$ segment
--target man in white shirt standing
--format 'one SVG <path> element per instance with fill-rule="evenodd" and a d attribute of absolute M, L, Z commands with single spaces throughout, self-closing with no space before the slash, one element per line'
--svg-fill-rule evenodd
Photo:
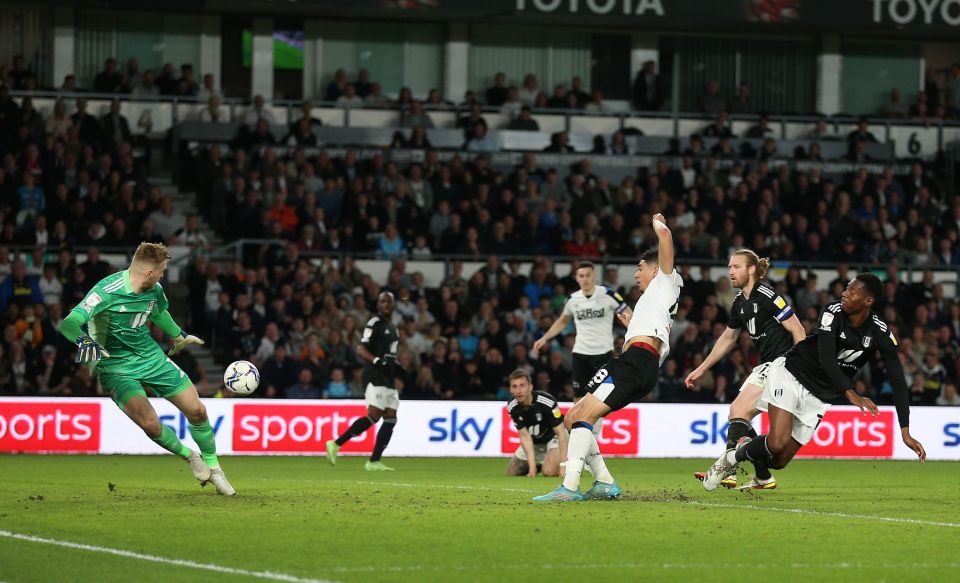
<path fill-rule="evenodd" d="M 548 347 L 551 340 L 561 333 L 572 320 L 575 324 L 576 334 L 572 355 L 574 403 L 584 397 L 589 379 L 613 357 L 614 342 L 613 325 L 615 315 L 625 326 L 629 323 L 632 312 L 621 296 L 614 290 L 596 284 L 596 272 L 594 264 L 584 260 L 577 265 L 575 277 L 580 289 L 572 294 L 565 303 L 561 315 L 533 346 L 533 350 L 539 354 Z M 594 425 L 594 434 L 600 436 L 601 419 Z"/>
<path fill-rule="evenodd" d="M 670 349 L 670 329 L 678 308 L 680 289 L 684 282 L 674 267 L 674 247 L 671 233 L 662 214 L 653 216 L 653 227 L 659 241 L 659 250 L 647 250 L 641 257 L 635 279 L 642 293 L 634 308 L 628 325 L 623 352 L 620 357 L 612 359 L 593 376 L 587 387 L 587 394 L 571 408 L 566 417 L 566 423 L 570 431 L 565 477 L 563 483 L 550 493 L 535 497 L 534 501 L 575 501 L 617 498 L 622 491 L 607 469 L 592 429 L 599 419 L 642 398 L 654 389 L 658 381 L 660 365 L 665 361 Z M 596 480 L 588 492 L 580 492 L 580 478 L 584 464 L 588 464 Z"/>

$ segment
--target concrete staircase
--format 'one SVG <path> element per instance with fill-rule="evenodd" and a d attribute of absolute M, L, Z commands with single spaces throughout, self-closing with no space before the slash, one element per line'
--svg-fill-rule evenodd
<path fill-rule="evenodd" d="M 152 176 L 149 183 L 159 186 L 164 195 L 169 195 L 173 198 L 175 208 L 186 215 L 198 213 L 195 201 L 195 192 L 181 192 L 169 175 Z M 188 289 L 182 278 L 180 283 L 169 287 L 166 291 L 170 300 L 171 312 L 177 322 L 185 323 L 189 322 L 188 305 Z M 222 382 L 223 367 L 217 364 L 208 345 L 187 348 L 197 360 L 199 365 L 204 371 L 208 381 L 216 383 Z M 221 238 L 206 221 L 204 217 L 200 216 L 199 227 L 214 248 L 221 246 L 223 242 Z M 202 338 L 209 342 L 210 338 Z"/>

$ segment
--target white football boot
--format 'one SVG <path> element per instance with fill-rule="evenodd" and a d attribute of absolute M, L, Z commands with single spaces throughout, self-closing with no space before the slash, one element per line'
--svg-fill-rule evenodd
<path fill-rule="evenodd" d="M 203 460 L 199 453 L 191 450 L 191 453 L 185 461 L 189 464 L 194 477 L 202 483 L 209 481 L 211 477 L 211 470 Z"/>
<path fill-rule="evenodd" d="M 210 479 L 209 481 L 213 483 L 217 490 L 218 494 L 226 496 L 232 496 L 236 494 L 236 490 L 232 486 L 227 480 L 222 469 L 223 468 L 216 468 L 211 471 Z"/>

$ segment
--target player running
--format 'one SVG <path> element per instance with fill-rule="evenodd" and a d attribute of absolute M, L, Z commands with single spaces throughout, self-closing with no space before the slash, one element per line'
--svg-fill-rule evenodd
<path fill-rule="evenodd" d="M 883 358 L 892 387 L 903 442 L 914 451 L 922 463 L 926 456 L 923 446 L 909 434 L 909 392 L 898 356 L 897 340 L 886 323 L 870 310 L 883 292 L 882 282 L 875 275 L 861 272 L 852 280 L 842 294 L 842 301 L 829 304 L 821 314 L 816 330 L 787 353 L 773 362 L 768 372 L 766 385 L 756 407 L 769 413 L 770 432 L 757 438 L 742 437 L 736 449 L 725 452 L 708 471 L 703 483 L 705 490 L 713 490 L 745 460 L 758 461 L 773 469 L 782 469 L 813 436 L 820 421 L 832 402 L 842 395 L 852 404 L 876 416 L 879 408 L 868 398 L 859 396 L 853 388 L 853 379 L 879 350 Z"/>
<path fill-rule="evenodd" d="M 339 449 L 349 440 L 361 434 L 383 418 L 383 423 L 377 434 L 373 453 L 363 468 L 368 471 L 395 471 L 380 459 L 391 438 L 397 421 L 397 411 L 399 404 L 399 395 L 393 381 L 400 368 L 396 358 L 399 336 L 392 320 L 395 304 L 394 295 L 389 292 L 381 292 L 378 298 L 377 314 L 367 322 L 356 354 L 365 362 L 361 379 L 365 388 L 365 400 L 368 407 L 368 415 L 357 419 L 348 429 L 335 440 L 328 440 L 325 444 L 330 465 L 335 465 Z"/>
<path fill-rule="evenodd" d="M 157 444 L 188 462 L 194 475 L 203 485 L 212 481 L 220 495 L 233 496 L 236 491 L 226 479 L 217 457 L 214 432 L 209 422 L 206 410 L 189 378 L 163 351 L 152 337 L 146 323 L 151 321 L 172 339 L 173 345 L 168 354 L 174 355 L 189 344 L 203 344 L 202 340 L 183 331 L 174 321 L 168 311 L 169 303 L 159 282 L 171 257 L 168 250 L 163 244 L 141 243 L 135 252 L 129 268 L 101 279 L 62 322 L 59 332 L 77 345 L 76 361 L 97 368 L 100 381 L 115 403 Z M 200 454 L 185 446 L 170 428 L 162 424 L 148 399 L 144 387 L 175 405 L 188 420 L 190 434 L 201 450 Z"/>
<path fill-rule="evenodd" d="M 507 404 L 507 409 L 519 433 L 521 445 L 516 450 L 507 467 L 507 475 L 536 477 L 540 465 L 544 476 L 552 477 L 565 475 L 561 461 L 567 458 L 568 433 L 563 424 L 563 416 L 555 399 L 548 393 L 541 391 L 534 391 L 531 377 L 527 371 L 519 369 L 509 375 L 509 389 L 514 398 Z"/>
<path fill-rule="evenodd" d="M 744 436 L 756 437 L 756 433 L 749 421 L 759 413 L 754 403 L 762 395 L 770 363 L 806 337 L 804 329 L 792 308 L 765 280 L 770 264 L 769 258 L 761 258 L 752 250 L 742 249 L 735 252 L 728 261 L 729 276 L 734 287 L 741 290 L 733 302 L 727 327 L 701 365 L 686 377 L 685 385 L 692 389 L 700 378 L 736 346 L 742 328 L 746 328 L 760 355 L 760 364 L 754 368 L 741 387 L 738 397 L 732 402 L 729 410 L 726 449 L 734 449 L 739 439 Z M 756 473 L 741 489 L 776 489 L 776 480 L 761 462 L 754 462 Z M 738 485 L 734 475 L 725 479 L 722 484 L 730 489 Z M 695 477 L 702 481 L 706 473 L 695 473 Z"/>
<path fill-rule="evenodd" d="M 571 428 L 564 482 L 552 492 L 533 498 L 538 501 L 577 501 L 589 499 L 616 498 L 622 491 L 606 467 L 592 429 L 597 420 L 638 400 L 654 389 L 658 380 L 660 367 L 669 353 L 669 332 L 678 307 L 680 290 L 684 282 L 674 267 L 674 248 L 671 233 L 660 213 L 653 217 L 653 227 L 659 240 L 659 251 L 649 250 L 642 254 L 635 277 L 642 294 L 635 306 L 627 328 L 626 341 L 621 356 L 612 359 L 596 372 L 588 384 L 587 394 L 568 411 L 565 423 Z M 596 479 L 591 489 L 584 493 L 579 492 L 580 478 L 585 463 L 589 465 Z"/>
<path fill-rule="evenodd" d="M 619 293 L 603 286 L 597 286 L 595 266 L 592 262 L 584 261 L 577 265 L 575 276 L 580 289 L 572 294 L 565 303 L 561 315 L 532 347 L 539 354 L 571 321 L 575 322 L 576 333 L 572 356 L 574 402 L 578 401 L 585 395 L 587 384 L 596 371 L 612 359 L 614 346 L 613 323 L 615 315 L 625 326 L 629 323 L 632 312 Z M 600 418 L 594 428 L 594 433 L 599 437 L 602 423 Z"/>

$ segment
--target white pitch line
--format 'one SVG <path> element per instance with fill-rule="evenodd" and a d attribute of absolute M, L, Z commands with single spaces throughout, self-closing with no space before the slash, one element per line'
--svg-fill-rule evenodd
<path fill-rule="evenodd" d="M 714 503 L 702 501 L 689 501 L 684 504 L 718 508 L 755 510 L 796 514 L 870 520 L 895 523 L 913 524 L 954 528 L 960 528 L 960 523 L 934 521 L 919 519 L 845 513 L 841 512 L 823 511 L 811 509 L 767 507 L 751 504 L 740 505 L 736 504 Z"/>
<path fill-rule="evenodd" d="M 34 536 L 4 530 L 0 530 L 0 536 L 25 541 L 52 545 L 87 551 L 107 554 L 146 561 L 230 574 L 247 576 L 270 580 L 294 583 L 335 583 L 327 580 L 301 578 L 291 575 L 266 571 L 253 571 L 208 563 L 199 563 L 194 561 L 179 559 L 174 559 L 125 550 Z"/>
<path fill-rule="evenodd" d="M 519 565 L 501 564 L 466 565 L 448 565 L 370 566 L 340 567 L 332 569 L 337 572 L 350 573 L 406 572 L 441 571 L 504 571 L 537 569 L 552 570 L 638 569 L 688 570 L 717 569 L 742 569 L 755 567 L 754 563 L 658 563 L 612 562 L 610 563 L 554 563 Z M 927 569 L 936 568 L 951 569 L 960 567 L 960 563 L 868 563 L 841 562 L 837 563 L 786 563 L 778 565 L 783 568 L 800 570 L 819 569 L 831 569 L 894 568 Z"/>

